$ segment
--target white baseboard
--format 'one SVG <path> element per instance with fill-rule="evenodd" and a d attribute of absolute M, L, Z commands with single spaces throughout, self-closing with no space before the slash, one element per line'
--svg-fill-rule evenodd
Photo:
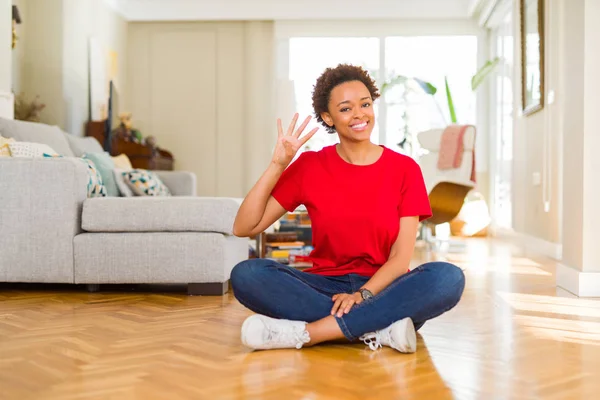
<path fill-rule="evenodd" d="M 523 248 L 528 252 L 532 252 L 549 257 L 556 260 L 562 260 L 562 243 L 554 243 L 529 235 L 502 228 L 496 228 L 494 232 L 496 236 L 502 239 L 506 239 Z"/>
<path fill-rule="evenodd" d="M 600 297 L 600 272 L 583 272 L 574 268 L 569 267 L 562 264 L 558 264 L 556 270 L 556 285 L 580 297 Z"/>
<path fill-rule="evenodd" d="M 0 118 L 9 119 L 14 119 L 14 97 L 12 93 L 0 92 Z"/>

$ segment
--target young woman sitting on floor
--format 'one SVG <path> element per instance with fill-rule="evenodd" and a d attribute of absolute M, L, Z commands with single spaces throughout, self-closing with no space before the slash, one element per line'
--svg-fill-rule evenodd
<path fill-rule="evenodd" d="M 314 249 L 310 256 L 314 266 L 303 271 L 266 259 L 250 259 L 237 264 L 230 275 L 234 296 L 246 307 L 256 313 L 245 320 L 241 330 L 242 343 L 253 349 L 300 348 L 338 339 L 362 340 L 374 350 L 384 345 L 405 353 L 416 352 L 416 331 L 427 321 L 451 309 L 459 302 L 466 284 L 462 269 L 445 262 L 429 262 L 409 271 L 409 265 L 414 249 L 419 222 L 431 216 L 431 210 L 421 170 L 415 160 L 371 142 L 371 133 L 375 124 L 373 103 L 379 96 L 378 89 L 368 73 L 359 67 L 344 64 L 326 70 L 317 80 L 312 98 L 315 116 L 328 132 L 339 136 L 339 143 L 316 151 L 304 151 L 292 162 L 299 148 L 315 134 L 317 128 L 303 136 L 310 116 L 297 128 L 297 113 L 285 133 L 279 119 L 277 144 L 271 161 L 263 174 L 244 199 L 234 222 L 234 235 L 242 237 L 253 236 L 263 231 L 286 213 L 294 211 L 301 204 L 305 205 L 311 220 Z"/>

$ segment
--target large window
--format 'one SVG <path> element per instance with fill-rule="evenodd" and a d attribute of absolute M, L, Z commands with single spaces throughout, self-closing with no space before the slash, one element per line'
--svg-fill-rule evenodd
<path fill-rule="evenodd" d="M 477 38 L 473 35 L 453 35 L 449 36 L 361 37 L 293 37 L 289 43 L 289 78 L 294 84 L 296 107 L 301 116 L 312 114 L 312 90 L 317 77 L 328 67 L 333 67 L 340 63 L 350 63 L 362 66 L 371 72 L 379 86 L 399 75 L 418 78 L 431 83 L 437 88 L 437 93 L 433 96 L 427 94 L 413 81 L 391 87 L 376 103 L 375 109 L 377 122 L 372 138 L 375 143 L 381 143 L 394 150 L 417 156 L 418 150 L 415 135 L 420 131 L 436 127 L 443 127 L 450 123 L 445 83 L 445 76 L 448 81 L 456 112 L 458 123 L 475 123 L 475 96 L 470 87 L 471 79 L 477 69 Z M 337 142 L 337 135 L 331 135 L 321 132 L 307 144 L 310 149 L 318 150 L 324 146 Z"/>
<path fill-rule="evenodd" d="M 412 145 L 412 152 L 408 146 L 406 151 L 416 155 L 418 148 L 415 135 L 419 132 L 433 128 L 444 127 L 451 123 L 445 83 L 447 79 L 458 124 L 475 124 L 475 95 L 471 90 L 471 77 L 475 74 L 477 66 L 477 40 L 475 36 L 425 36 L 423 37 L 390 37 L 385 39 L 385 72 L 387 80 L 398 75 L 418 78 L 431 84 L 438 90 L 434 96 L 426 94 L 419 85 L 411 84 L 393 87 L 386 95 L 385 102 L 387 108 L 385 137 L 384 144 L 392 148 L 405 139 Z"/>

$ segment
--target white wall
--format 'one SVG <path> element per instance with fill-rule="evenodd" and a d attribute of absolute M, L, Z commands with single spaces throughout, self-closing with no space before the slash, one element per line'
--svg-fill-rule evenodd
<path fill-rule="evenodd" d="M 11 45 L 12 41 L 12 8 L 10 0 L 0 0 L 0 117 L 5 118 L 13 118 L 13 110 L 12 81 Z"/>
<path fill-rule="evenodd" d="M 594 0 L 562 0 L 560 10 L 562 17 L 559 29 L 562 33 L 561 47 L 564 55 L 562 67 L 564 77 L 563 88 L 563 136 L 562 145 L 564 161 L 562 170 L 564 191 L 563 196 L 563 258 L 557 270 L 557 284 L 562 287 L 580 296 L 600 297 L 600 255 L 598 251 L 600 216 L 597 211 L 600 189 L 598 185 L 597 172 L 600 165 L 597 149 L 600 144 L 598 129 L 600 125 L 600 80 L 597 75 L 600 68 L 600 57 L 595 50 L 600 36 L 600 28 L 597 22 L 600 17 L 600 4 Z"/>
<path fill-rule="evenodd" d="M 515 114 L 513 177 L 513 218 L 515 230 L 542 243 L 554 245 L 561 249 L 560 263 L 557 269 L 557 285 L 581 296 L 600 296 L 600 255 L 598 251 L 600 216 L 596 211 L 600 192 L 597 176 L 600 160 L 597 154 L 600 138 L 597 132 L 600 125 L 600 79 L 596 73 L 600 68 L 600 57 L 595 49 L 600 36 L 600 28 L 597 23 L 600 16 L 600 4 L 595 0 L 545 0 L 545 90 L 544 109 L 532 115 L 523 116 L 521 112 L 521 64 L 519 24 L 515 25 L 515 40 L 514 100 L 517 108 Z M 537 172 L 542 173 L 542 185 L 533 184 L 532 175 Z M 518 1 L 513 1 L 513 15 L 519 16 Z"/>
<path fill-rule="evenodd" d="M 245 43 L 245 74 L 244 78 L 245 86 L 245 113 L 246 117 L 243 126 L 245 163 L 247 168 L 244 179 L 247 192 L 263 172 L 271 159 L 277 136 L 275 107 L 276 103 L 275 92 L 275 46 L 274 27 L 273 23 L 264 23 L 251 21 L 246 23 L 244 35 Z"/>
<path fill-rule="evenodd" d="M 600 272 L 600 251 L 598 251 L 598 244 L 600 240 L 600 215 L 598 211 L 598 205 L 600 201 L 600 182 L 597 171 L 600 170 L 600 159 L 598 152 L 600 145 L 600 135 L 598 131 L 600 124 L 600 77 L 598 73 L 600 69 L 600 55 L 597 50 L 600 39 L 600 3 L 596 0 L 585 0 L 585 38 L 583 52 L 585 56 L 583 80 L 584 84 L 583 155 L 584 170 L 583 175 L 583 187 L 581 191 L 583 195 L 583 241 L 582 270 Z"/>
<path fill-rule="evenodd" d="M 598 129 L 600 125 L 600 76 L 600 57 L 595 50 L 600 36 L 600 27 L 597 22 L 600 17 L 600 3 L 596 0 L 544 0 L 545 15 L 544 22 L 545 91 L 544 108 L 533 115 L 523 116 L 521 111 L 521 48 L 519 18 L 519 0 L 501 0 L 502 7 L 507 3 L 511 6 L 514 23 L 514 87 L 515 120 L 513 136 L 513 223 L 519 237 L 524 237 L 535 247 L 559 259 L 556 276 L 557 285 L 581 296 L 600 297 L 600 254 L 598 250 L 600 218 L 597 209 L 600 192 L 597 175 L 600 164 L 597 149 L 600 144 Z M 534 184 L 532 175 L 537 172 L 541 173 L 542 184 Z"/>
<path fill-rule="evenodd" d="M 23 70 L 26 38 L 26 32 L 25 27 L 24 22 L 17 26 L 17 33 L 18 39 L 16 47 L 12 52 L 12 87 L 15 94 L 21 93 L 22 87 L 22 83 L 21 75 Z M 13 5 L 17 5 L 22 19 L 24 19 L 27 14 L 27 0 L 12 0 Z"/>
<path fill-rule="evenodd" d="M 512 184 L 513 196 L 513 227 L 515 231 L 548 242 L 560 245 L 561 235 L 562 190 L 560 183 L 562 158 L 560 141 L 563 131 L 559 119 L 562 114 L 562 107 L 577 108 L 560 88 L 562 76 L 569 77 L 568 72 L 560 72 L 560 64 L 567 56 L 561 55 L 560 36 L 557 29 L 560 15 L 559 6 L 560 1 L 546 1 L 545 36 L 545 93 L 554 91 L 556 101 L 552 104 L 546 104 L 542 110 L 532 115 L 524 116 L 521 111 L 521 68 L 519 10 L 519 2 L 513 1 L 514 31 L 514 74 L 513 103 L 515 107 L 515 122 L 513 136 L 513 180 Z M 534 184 L 533 173 L 541 173 L 543 183 L 540 185 Z M 570 40 L 572 50 L 576 49 L 577 43 Z M 577 90 L 570 83 L 570 90 Z M 575 174 L 570 180 L 577 179 Z"/>
<path fill-rule="evenodd" d="M 155 136 L 159 146 L 173 152 L 176 162 L 176 169 L 195 172 L 198 180 L 198 195 L 243 197 L 268 165 L 276 135 L 276 126 L 273 114 L 273 23 L 254 21 L 247 22 L 138 23 L 132 23 L 129 28 L 129 59 L 128 63 L 129 99 L 125 107 L 133 113 L 133 124 L 146 136 Z"/>
<path fill-rule="evenodd" d="M 560 7 L 561 20 L 558 26 L 562 39 L 560 49 L 564 54 L 564 60 L 561 64 L 561 73 L 564 77 L 560 98 L 563 142 L 562 150 L 563 164 L 563 190 L 562 199 L 564 208 L 567 212 L 563 217 L 563 263 L 576 268 L 581 268 L 583 264 L 582 244 L 583 240 L 584 200 L 583 196 L 584 180 L 584 56 L 585 30 L 585 17 L 584 0 L 569 1 L 561 0 Z"/>
<path fill-rule="evenodd" d="M 40 101 L 46 105 L 41 115 L 42 121 L 54 125 L 64 126 L 65 118 L 65 108 L 62 93 L 63 69 L 63 0 L 21 0 L 21 4 L 26 4 L 20 11 L 22 13 L 23 23 L 20 28 L 23 39 L 19 44 L 19 51 L 22 56 L 19 73 L 17 75 L 18 81 L 15 87 L 30 100 L 39 95 Z"/>
<path fill-rule="evenodd" d="M 11 0 L 0 0 L 0 92 L 11 92 L 11 84 L 12 80 L 11 75 L 12 65 L 10 61 L 12 56 L 11 52 L 12 24 L 12 7 Z"/>
<path fill-rule="evenodd" d="M 117 76 L 118 90 L 121 95 L 125 95 L 126 89 L 127 35 L 128 23 L 102 0 L 63 0 L 63 78 L 64 126 L 65 130 L 76 135 L 83 135 L 85 124 L 89 117 L 88 107 L 89 97 L 89 37 L 94 37 L 103 48 L 105 52 L 116 51 L 118 56 L 119 71 Z"/>
<path fill-rule="evenodd" d="M 126 82 L 125 74 L 127 22 L 102 0 L 19 0 L 19 8 L 23 18 L 23 24 L 19 26 L 21 39 L 13 63 L 17 68 L 13 84 L 17 92 L 22 93 L 29 99 L 39 95 L 40 101 L 47 105 L 41 115 L 42 122 L 57 125 L 72 134 L 83 135 L 88 115 L 89 81 L 88 43 L 90 36 L 95 36 L 105 48 L 117 51 L 119 55 L 119 80 L 124 93 Z"/>

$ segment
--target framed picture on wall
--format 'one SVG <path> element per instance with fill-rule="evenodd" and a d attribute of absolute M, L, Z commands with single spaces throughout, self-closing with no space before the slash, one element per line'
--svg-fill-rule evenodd
<path fill-rule="evenodd" d="M 524 115 L 530 115 L 542 109 L 544 105 L 544 0 L 520 0 L 521 56 L 522 106 L 522 111 Z"/>

